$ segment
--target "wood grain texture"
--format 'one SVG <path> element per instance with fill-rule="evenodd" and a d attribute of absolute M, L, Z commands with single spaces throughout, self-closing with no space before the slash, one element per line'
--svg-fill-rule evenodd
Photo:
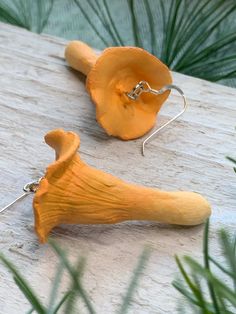
<path fill-rule="evenodd" d="M 141 139 L 125 142 L 107 136 L 96 122 L 94 108 L 85 89 L 83 76 L 71 70 L 66 64 L 63 57 L 66 41 L 48 36 L 41 36 L 4 24 L 0 25 L 0 187 L 1 194 L 0 207 L 4 206 L 21 193 L 22 186 L 27 182 L 37 178 L 43 174 L 46 166 L 54 159 L 52 150 L 44 143 L 43 136 L 48 131 L 59 127 L 79 133 L 81 140 L 80 154 L 87 163 L 134 183 L 157 187 L 167 190 L 192 190 L 202 193 L 212 204 L 213 212 L 211 223 L 211 249 L 217 258 L 221 259 L 220 252 L 216 242 L 217 235 L 216 230 L 224 226 L 235 229 L 236 223 L 236 182 L 231 163 L 224 157 L 235 153 L 236 90 L 173 72 L 174 82 L 185 91 L 190 105 L 186 114 L 164 131 L 146 147 L 146 158 L 142 157 L 140 153 Z M 176 305 L 180 296 L 170 284 L 178 271 L 173 256 L 188 254 L 201 259 L 203 226 L 184 228 L 146 222 L 128 222 L 109 226 L 98 225 L 94 226 L 63 226 L 56 228 L 52 237 L 68 250 L 72 261 L 80 254 L 87 257 L 87 269 L 83 281 L 98 313 L 115 313 L 120 303 L 133 269 L 145 244 L 151 246 L 153 251 L 135 296 L 132 313 L 176 313 Z M 56 266 L 57 259 L 48 245 L 39 245 L 33 230 L 32 200 L 30 196 L 0 215 L 0 248 L 18 267 L 46 302 L 48 293 Z M 0 304 L 1 314 L 16 314 L 27 312 L 29 306 L 7 271 L 0 265 Z M 181 98 L 174 93 L 165 104 L 158 119 L 159 125 L 177 113 L 181 107 Z M 81 306 L 81 313 L 86 313 L 85 309 Z"/>

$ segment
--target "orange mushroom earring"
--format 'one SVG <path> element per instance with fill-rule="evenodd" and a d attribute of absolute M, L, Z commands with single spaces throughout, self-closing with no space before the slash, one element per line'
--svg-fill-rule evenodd
<path fill-rule="evenodd" d="M 65 57 L 70 66 L 86 75 L 86 86 L 92 100 L 96 106 L 96 119 L 108 134 L 126 140 L 134 139 L 142 136 L 152 129 L 156 122 L 156 116 L 160 110 L 162 105 L 169 95 L 170 90 L 174 89 L 178 91 L 182 97 L 184 102 L 184 106 L 182 111 L 169 121 L 160 127 L 144 140 L 142 147 L 142 153 L 144 154 L 145 144 L 155 135 L 165 127 L 183 114 L 187 107 L 186 99 L 182 90 L 178 87 L 172 84 L 171 74 L 167 66 L 154 56 L 143 49 L 135 47 L 113 47 L 105 49 L 100 56 L 97 56 L 91 47 L 80 41 L 72 41 L 67 46 L 65 52 Z"/>
<path fill-rule="evenodd" d="M 84 163 L 77 152 L 80 144 L 80 139 L 78 135 L 72 132 L 66 132 L 61 129 L 57 129 L 46 134 L 45 139 L 46 143 L 52 147 L 56 153 L 56 161 L 49 165 L 44 176 L 41 180 L 26 185 L 24 194 L 16 200 L 0 211 L 5 210 L 15 202 L 31 192 L 35 194 L 33 202 L 35 225 L 35 229 L 41 243 L 46 242 L 49 233 L 56 226 L 63 223 L 72 224 L 112 224 L 129 220 L 147 220 L 182 225 L 195 225 L 200 224 L 206 220 L 211 214 L 210 203 L 198 193 L 181 191 L 168 192 L 127 183 L 111 175 L 91 167 Z"/>

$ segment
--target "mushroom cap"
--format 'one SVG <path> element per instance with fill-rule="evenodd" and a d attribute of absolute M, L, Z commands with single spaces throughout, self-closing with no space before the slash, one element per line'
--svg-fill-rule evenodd
<path fill-rule="evenodd" d="M 157 90 L 168 84 L 172 84 L 172 80 L 169 68 L 157 58 L 143 49 L 135 47 L 112 47 L 104 50 L 102 54 L 97 60 L 87 77 L 86 85 L 92 99 L 96 106 L 96 116 L 97 120 L 107 133 L 125 140 L 137 138 L 148 132 L 154 125 L 156 120 L 156 116 L 162 105 L 169 95 L 169 90 L 160 95 L 155 95 L 148 93 L 142 93 L 135 101 L 128 97 L 126 93 L 131 91 L 140 81 L 147 81 L 152 88 Z"/>
<path fill-rule="evenodd" d="M 59 224 L 60 217 L 58 214 L 58 208 L 63 208 L 65 198 L 61 201 L 60 197 L 63 196 L 63 193 L 58 194 L 57 189 L 59 182 L 64 189 L 66 195 L 66 186 L 69 186 L 70 182 L 69 178 L 66 185 L 63 185 L 67 171 L 80 145 L 80 139 L 78 135 L 72 132 L 66 132 L 62 129 L 56 129 L 46 134 L 45 139 L 46 143 L 52 147 L 55 151 L 56 157 L 56 161 L 49 165 L 45 174 L 39 183 L 39 187 L 35 194 L 33 202 L 35 222 L 35 230 L 39 238 L 41 243 L 45 243 L 47 239 L 47 235 L 53 227 Z"/>

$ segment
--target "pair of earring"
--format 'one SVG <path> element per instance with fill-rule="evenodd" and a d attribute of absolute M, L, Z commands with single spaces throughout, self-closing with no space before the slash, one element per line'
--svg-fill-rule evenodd
<path fill-rule="evenodd" d="M 29 183 L 24 187 L 24 194 L 19 197 L 0 211 L 2 212 L 30 193 L 35 193 L 33 202 L 36 233 L 42 243 L 46 242 L 49 233 L 56 226 L 63 223 L 74 224 L 111 224 L 129 220 L 148 220 L 181 225 L 198 225 L 208 218 L 211 212 L 210 203 L 198 193 L 181 191 L 171 192 L 129 184 L 111 175 L 86 165 L 81 159 L 77 151 L 80 144 L 80 139 L 78 135 L 72 132 L 66 132 L 60 128 L 45 135 L 45 142 L 56 151 L 56 161 L 49 165 L 44 176 L 37 181 Z M 106 49 L 103 55 L 108 56 L 104 60 L 100 58 L 96 61 L 96 55 L 88 54 L 92 49 L 81 43 L 87 50 L 82 51 L 83 57 L 75 59 L 74 41 L 66 48 L 66 55 L 69 62 L 73 67 L 81 70 L 88 75 L 87 84 L 91 96 L 97 107 L 97 119 L 108 133 L 127 140 L 138 137 L 147 132 L 153 125 L 154 117 L 159 110 L 162 103 L 168 97 L 168 92 L 174 85 L 168 84 L 156 90 L 151 88 L 147 82 L 147 75 L 132 91 L 126 90 L 126 84 L 129 88 L 133 81 L 137 70 L 133 62 L 130 70 L 125 69 L 125 64 L 129 63 L 134 60 L 144 62 L 142 69 L 138 72 L 140 76 L 146 68 L 154 73 L 157 67 L 167 69 L 158 59 L 138 48 L 128 47 Z M 114 83 L 109 69 L 116 61 L 121 63 L 116 69 L 118 78 Z M 143 147 L 148 140 L 161 129 L 179 116 L 182 112 L 156 131 L 144 141 Z M 143 59 L 143 53 L 155 61 L 153 67 Z M 169 77 L 169 73 L 163 72 L 161 84 Z M 180 89 L 174 86 L 184 98 L 185 110 L 186 106 L 185 97 Z M 154 95 L 161 95 L 156 104 Z M 117 53 L 116 49 L 121 50 L 121 56 Z M 126 55 L 128 51 L 132 52 L 130 56 Z M 101 73 L 100 66 L 105 66 Z M 78 42 L 76 42 L 76 50 L 78 47 Z M 134 105 L 132 101 L 138 101 Z"/>

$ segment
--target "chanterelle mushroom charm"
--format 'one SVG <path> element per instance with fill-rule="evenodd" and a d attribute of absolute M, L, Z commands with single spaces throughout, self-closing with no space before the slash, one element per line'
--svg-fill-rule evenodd
<path fill-rule="evenodd" d="M 156 116 L 162 105 L 169 95 L 170 91 L 166 89 L 157 96 L 151 93 L 143 93 L 134 99 L 129 92 L 141 81 L 147 82 L 152 89 L 159 90 L 166 86 L 170 86 L 172 80 L 170 72 L 167 66 L 154 56 L 143 49 L 135 47 L 113 47 L 105 49 L 99 57 L 95 53 L 89 46 L 82 42 L 78 41 L 73 41 L 66 47 L 65 56 L 71 67 L 87 75 L 86 85 L 92 99 L 96 106 L 96 116 L 97 120 L 107 133 L 125 140 L 135 139 L 147 133 L 155 124 L 156 120 Z"/>
<path fill-rule="evenodd" d="M 72 132 L 66 132 L 60 129 L 49 132 L 45 137 L 46 143 L 56 150 L 56 161 L 48 167 L 44 177 L 40 181 L 33 202 L 35 218 L 35 228 L 41 242 L 46 242 L 48 235 L 52 228 L 62 223 L 75 224 L 111 224 L 129 220 L 148 220 L 181 225 L 196 225 L 202 223 L 211 213 L 210 206 L 206 199 L 197 193 L 180 191 L 174 192 L 167 192 L 159 190 L 155 188 L 148 188 L 127 183 L 111 175 L 86 165 L 80 158 L 77 152 L 80 142 L 79 136 Z"/>

